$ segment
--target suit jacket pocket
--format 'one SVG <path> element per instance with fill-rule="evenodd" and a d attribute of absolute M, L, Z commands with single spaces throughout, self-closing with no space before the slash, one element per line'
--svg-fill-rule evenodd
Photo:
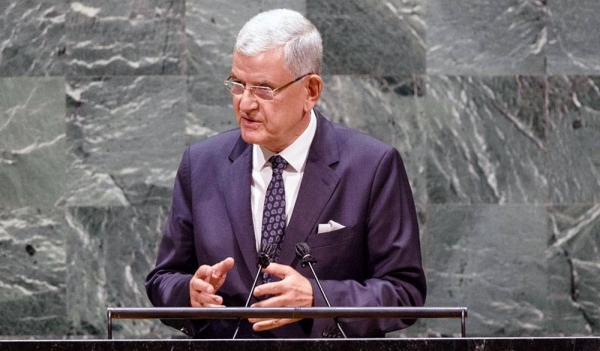
<path fill-rule="evenodd" d="M 338 244 L 352 239 L 355 235 L 354 226 L 352 226 L 329 232 L 317 234 L 310 235 L 307 239 L 307 244 L 312 248 L 322 247 L 332 245 Z"/>

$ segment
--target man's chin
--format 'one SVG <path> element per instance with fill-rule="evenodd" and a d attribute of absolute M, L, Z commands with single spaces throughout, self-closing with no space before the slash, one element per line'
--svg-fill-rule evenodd
<path fill-rule="evenodd" d="M 252 144 L 256 144 L 260 145 L 263 140 L 256 132 L 249 131 L 242 129 L 241 132 L 241 136 L 243 140 L 247 143 Z"/>

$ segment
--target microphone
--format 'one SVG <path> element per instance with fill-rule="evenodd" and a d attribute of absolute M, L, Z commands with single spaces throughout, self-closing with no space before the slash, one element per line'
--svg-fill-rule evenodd
<path fill-rule="evenodd" d="M 248 307 L 249 304 L 261 273 L 262 269 L 267 268 L 271 262 L 271 259 L 274 255 L 276 251 L 276 246 L 271 244 L 261 244 L 257 260 L 258 270 L 253 283 L 251 289 L 244 307 Z M 241 323 L 241 318 L 239 318 L 235 332 L 232 339 L 235 339 L 239 331 Z"/>
<path fill-rule="evenodd" d="M 301 264 L 304 269 L 308 265 L 313 275 L 323 297 L 328 307 L 332 307 L 322 287 L 314 269 L 312 265 L 317 263 L 317 259 L 313 257 L 310 252 L 310 248 L 307 243 L 302 242 L 296 244 L 295 249 L 296 254 L 301 260 Z M 337 327 L 343 338 L 347 338 L 347 337 L 336 317 L 334 321 Z"/>

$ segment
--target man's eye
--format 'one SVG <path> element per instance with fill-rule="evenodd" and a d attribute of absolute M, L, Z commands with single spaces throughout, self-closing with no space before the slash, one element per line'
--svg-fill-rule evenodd
<path fill-rule="evenodd" d="M 255 86 L 254 88 L 257 90 L 267 91 L 271 91 L 272 89 L 272 88 L 264 86 Z"/>

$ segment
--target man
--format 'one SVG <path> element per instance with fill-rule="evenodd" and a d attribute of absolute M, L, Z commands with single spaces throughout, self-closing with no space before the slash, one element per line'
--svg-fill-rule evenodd
<path fill-rule="evenodd" d="M 302 268 L 295 254 L 295 244 L 306 241 L 318 262 L 315 269 L 332 306 L 420 306 L 424 305 L 426 286 L 421 261 L 418 227 L 412 195 L 402 160 L 396 150 L 370 137 L 328 121 L 314 108 L 321 94 L 323 82 L 319 75 L 322 58 L 321 38 L 316 28 L 300 14 L 289 10 L 274 10 L 257 15 L 244 26 L 237 37 L 231 74 L 224 83 L 232 94 L 235 114 L 239 127 L 190 146 L 185 151 L 175 182 L 172 208 L 164 232 L 155 269 L 147 276 L 146 287 L 149 298 L 155 306 L 191 306 L 195 307 L 244 306 L 257 270 L 257 252 L 262 243 L 271 243 L 278 249 L 273 262 L 266 268 L 254 293 L 253 307 L 326 306 L 308 268 Z M 323 337 L 334 323 L 330 320 L 252 319 L 242 321 L 238 338 L 270 337 Z M 170 321 L 166 322 L 192 336 L 204 338 L 232 338 L 236 328 L 237 320 Z M 340 321 L 346 335 L 379 337 L 390 331 L 408 326 L 412 321 L 385 319 L 353 319 Z"/>

